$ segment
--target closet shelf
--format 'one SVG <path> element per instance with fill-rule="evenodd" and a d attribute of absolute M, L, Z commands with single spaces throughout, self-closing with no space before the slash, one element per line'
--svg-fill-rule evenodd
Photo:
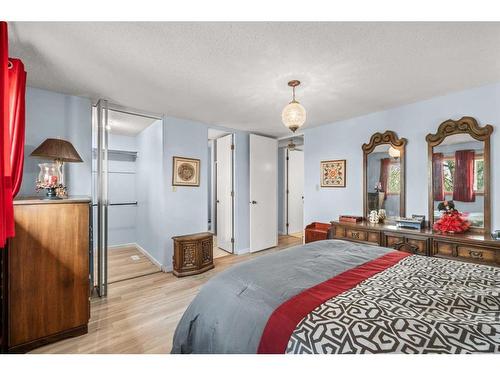
<path fill-rule="evenodd" d="M 139 152 L 135 151 L 120 150 L 114 149 L 108 149 L 108 154 L 111 155 L 127 156 L 131 157 L 135 160 L 137 157 Z M 93 148 L 94 157 L 97 153 L 97 149 L 95 148 Z"/>

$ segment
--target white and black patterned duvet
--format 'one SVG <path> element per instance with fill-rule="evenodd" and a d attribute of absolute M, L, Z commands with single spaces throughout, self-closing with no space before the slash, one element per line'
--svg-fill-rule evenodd
<path fill-rule="evenodd" d="M 410 256 L 391 267 L 364 281 L 355 287 L 325 302 L 305 316 L 295 329 L 287 345 L 286 353 L 495 353 L 500 353 L 500 268 L 465 263 L 421 256 Z"/>

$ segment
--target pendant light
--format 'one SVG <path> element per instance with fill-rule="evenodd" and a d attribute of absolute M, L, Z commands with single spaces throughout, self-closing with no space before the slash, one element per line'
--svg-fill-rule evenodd
<path fill-rule="evenodd" d="M 389 155 L 395 159 L 398 159 L 400 156 L 400 151 L 392 146 L 391 145 L 388 151 Z"/>
<path fill-rule="evenodd" d="M 289 128 L 293 133 L 306 122 L 306 110 L 299 102 L 295 100 L 295 87 L 299 86 L 301 82 L 297 80 L 293 80 L 288 82 L 288 86 L 292 87 L 293 94 L 292 101 L 283 109 L 282 114 L 282 120 L 285 126 Z"/>

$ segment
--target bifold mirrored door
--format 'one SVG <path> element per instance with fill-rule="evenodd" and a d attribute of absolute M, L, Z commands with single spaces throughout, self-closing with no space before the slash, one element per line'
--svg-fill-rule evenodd
<path fill-rule="evenodd" d="M 107 296 L 108 272 L 107 258 L 108 246 L 108 147 L 109 128 L 108 123 L 108 101 L 100 99 L 96 106 L 97 136 L 96 158 L 97 156 L 96 165 L 97 164 L 95 193 L 97 200 L 97 279 L 96 287 L 98 295 L 101 297 Z"/>

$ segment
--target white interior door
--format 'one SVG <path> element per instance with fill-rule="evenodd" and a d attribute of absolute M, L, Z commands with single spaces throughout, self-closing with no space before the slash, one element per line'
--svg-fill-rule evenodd
<path fill-rule="evenodd" d="M 232 245 L 233 220 L 232 213 L 232 172 L 233 168 L 232 159 L 232 134 L 216 139 L 216 198 L 217 212 L 216 219 L 217 223 L 216 227 L 217 245 L 220 248 L 229 252 L 233 252 Z"/>
<path fill-rule="evenodd" d="M 277 140 L 252 134 L 250 136 L 250 251 L 253 252 L 276 246 L 278 241 L 277 232 L 277 161 L 278 145 Z"/>
<path fill-rule="evenodd" d="M 295 150 L 293 151 L 288 151 L 288 230 L 288 234 L 292 234 L 301 233 L 303 230 L 303 209 L 304 175 L 304 155 L 303 151 Z"/>

